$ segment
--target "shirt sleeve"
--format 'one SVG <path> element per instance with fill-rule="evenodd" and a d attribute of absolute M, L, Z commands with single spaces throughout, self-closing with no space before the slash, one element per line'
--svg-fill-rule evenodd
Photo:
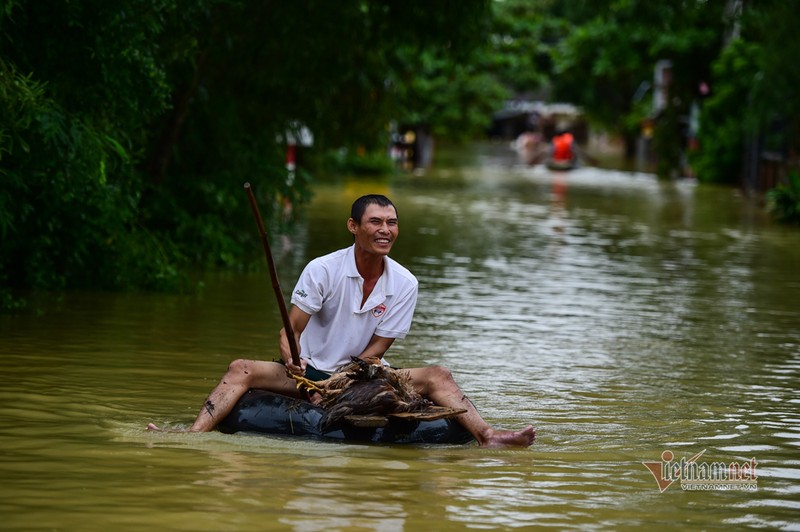
<path fill-rule="evenodd" d="M 317 260 L 312 260 L 304 269 L 299 278 L 291 296 L 291 303 L 299 308 L 308 314 L 316 314 L 321 309 L 324 296 L 324 288 L 326 276 L 326 271 Z"/>
<path fill-rule="evenodd" d="M 418 290 L 418 284 L 416 282 L 395 301 L 387 311 L 386 315 L 376 329 L 375 334 L 379 337 L 400 339 L 404 338 L 409 332 L 415 310 Z"/>

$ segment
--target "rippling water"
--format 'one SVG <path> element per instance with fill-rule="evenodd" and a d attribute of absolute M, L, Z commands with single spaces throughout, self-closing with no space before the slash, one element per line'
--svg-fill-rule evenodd
<path fill-rule="evenodd" d="M 482 450 L 473 446 L 417 447 L 352 445 L 223 434 L 149 434 L 142 429 L 149 420 L 185 427 L 233 357 L 272 358 L 280 321 L 265 274 L 210 277 L 201 296 L 79 293 L 41 299 L 44 316 L 0 316 L 0 511 L 4 517 L 0 529 L 123 530 L 439 530 L 523 528 L 541 524 L 558 528 L 726 528 L 742 526 L 799 529 L 800 454 L 800 233 L 771 224 L 754 203 L 733 190 L 657 180 L 652 176 L 586 168 L 565 175 L 517 165 L 505 147 L 482 145 L 466 153 L 440 154 L 440 166 L 425 175 L 396 177 L 389 181 L 351 180 L 321 187 L 278 261 L 286 291 L 309 258 L 350 243 L 344 223 L 352 198 L 370 191 L 387 192 L 399 207 L 401 235 L 392 255 L 418 276 L 422 288 L 412 333 L 386 356 L 396 365 L 446 364 L 491 424 L 510 429 L 534 422 L 540 435 L 530 450 Z M 700 463 L 757 462 L 757 491 L 689 491 L 675 483 L 662 492 L 643 462 L 661 462 L 664 450 L 686 460 L 704 450 Z"/>

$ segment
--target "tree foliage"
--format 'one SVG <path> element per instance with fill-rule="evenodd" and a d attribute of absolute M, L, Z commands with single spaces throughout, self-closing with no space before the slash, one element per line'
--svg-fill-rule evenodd
<path fill-rule="evenodd" d="M 778 220 L 789 224 L 800 225 L 800 173 L 793 171 L 788 174 L 786 181 L 767 192 L 766 198 L 768 211 L 772 213 Z"/>
<path fill-rule="evenodd" d="M 737 183 L 742 173 L 745 140 L 760 142 L 760 147 L 780 154 L 786 157 L 800 148 L 800 103 L 795 94 L 800 78 L 800 66 L 795 59 L 800 51 L 800 43 L 794 36 L 794 5 L 790 2 L 766 0 L 762 2 L 746 4 L 739 20 L 740 31 L 728 44 L 714 62 L 713 92 L 704 106 L 700 137 L 701 149 L 693 159 L 699 175 L 705 181 Z M 792 189 L 787 181 L 785 190 Z"/>
<path fill-rule="evenodd" d="M 491 38 L 487 44 L 487 69 L 511 91 L 515 93 L 526 93 L 538 91 L 549 86 L 553 70 L 552 59 L 556 47 L 568 32 L 569 23 L 556 12 L 553 1 L 531 0 L 505 0 L 494 3 Z"/>
<path fill-rule="evenodd" d="M 240 267 L 249 250 L 258 249 L 241 185 L 249 180 L 259 194 L 265 216 L 277 221 L 282 201 L 302 202 L 311 194 L 315 165 L 329 152 L 346 161 L 366 150 L 365 165 L 376 166 L 376 155 L 386 148 L 388 122 L 423 124 L 442 137 L 467 138 L 482 131 L 502 99 L 513 93 L 550 89 L 554 99 L 579 104 L 594 124 L 624 136 L 630 147 L 650 109 L 648 90 L 656 61 L 667 59 L 674 65 L 669 104 L 657 121 L 655 141 L 664 170 L 676 164 L 689 107 L 701 82 L 710 80 L 711 94 L 704 100 L 699 149 L 693 160 L 701 179 L 727 182 L 737 177 L 745 135 L 761 135 L 770 149 L 795 152 L 800 106 L 794 92 L 800 80 L 791 1 L 745 2 L 742 14 L 727 11 L 736 2 L 619 0 L 439 0 L 363 0 L 286 2 L 277 0 L 3 0 L 0 11 L 0 309 L 20 303 L 12 290 L 68 288 L 175 288 L 185 284 L 185 272 L 196 267 Z M 302 124 L 313 130 L 316 144 L 293 181 L 286 180 L 284 135 Z M 742 28 L 737 38 L 729 40 L 735 26 Z"/>
<path fill-rule="evenodd" d="M 694 154 L 692 162 L 698 175 L 706 182 L 725 183 L 737 180 L 741 172 L 745 138 L 748 131 L 755 131 L 757 127 L 751 116 L 748 120 L 746 108 L 756 66 L 757 47 L 742 40 L 736 40 L 729 45 L 715 62 L 712 74 L 714 93 L 704 102 L 702 118 L 698 135 L 702 149 Z"/>
<path fill-rule="evenodd" d="M 137 227 L 138 177 L 132 166 L 141 152 L 147 122 L 165 110 L 169 91 L 157 43 L 153 42 L 163 27 L 161 3 L 144 4 L 135 20 L 104 2 L 7 2 L 0 14 L 3 31 L 0 46 L 0 89 L 2 116 L 0 120 L 0 232 L 0 305 L 7 307 L 19 303 L 11 294 L 9 287 L 60 288 L 71 286 L 122 287 L 127 286 L 156 286 L 175 282 L 175 257 L 163 257 L 163 244 L 155 243 L 148 232 Z"/>
<path fill-rule="evenodd" d="M 670 98 L 663 119 L 657 122 L 656 138 L 681 139 L 680 125 L 673 116 L 686 115 L 700 83 L 708 79 L 711 63 L 720 49 L 725 26 L 721 2 L 652 2 L 644 0 L 608 0 L 601 2 L 584 3 L 574 6 L 568 16 L 578 23 L 561 42 L 554 57 L 554 90 L 561 99 L 578 103 L 592 121 L 600 126 L 620 134 L 625 139 L 628 154 L 632 155 L 635 141 L 643 121 L 652 110 L 648 100 L 643 100 L 644 94 L 651 98 L 654 65 L 661 60 L 671 61 L 674 75 L 670 88 Z M 674 142 L 665 142 L 659 154 L 669 166 L 677 165 Z"/>
<path fill-rule="evenodd" d="M 492 44 L 496 72 L 507 86 L 518 92 L 548 85 L 553 99 L 578 104 L 592 124 L 624 138 L 628 156 L 632 156 L 644 123 L 655 124 L 653 143 L 660 175 L 669 175 L 681 164 L 687 141 L 688 119 L 693 105 L 701 106 L 699 149 L 689 155 L 700 180 L 738 184 L 742 172 L 745 138 L 760 139 L 762 148 L 787 155 L 798 150 L 797 141 L 800 130 L 800 100 L 793 96 L 800 79 L 800 65 L 796 60 L 800 45 L 793 35 L 795 3 L 778 0 L 732 2 L 694 0 L 674 2 L 654 2 L 646 0 L 578 0 L 567 2 L 552 0 L 496 0 Z M 653 113 L 654 68 L 658 61 L 670 61 L 672 77 L 665 107 Z M 710 92 L 698 91 L 699 87 L 710 87 Z"/>
<path fill-rule="evenodd" d="M 470 64 L 472 51 L 486 40 L 488 0 L 427 2 L 362 0 L 293 2 L 241 0 L 40 0 L 36 2 L 4 0 L 0 14 L 0 308 L 20 304 L 14 289 L 109 288 L 174 288 L 184 283 L 186 268 L 222 265 L 239 268 L 248 249 L 257 249 L 241 184 L 249 180 L 259 193 L 266 216 L 276 217 L 281 197 L 300 202 L 309 195 L 311 174 L 300 171 L 292 184 L 287 181 L 281 137 L 296 124 L 305 124 L 315 133 L 315 152 L 352 147 L 383 148 L 386 122 L 408 115 L 422 117 L 441 129 L 474 130 L 480 118 L 455 116 L 433 100 L 429 87 L 413 82 L 422 55 L 444 62 L 432 73 L 455 72 L 463 80 L 470 76 L 446 63 Z M 470 105 L 476 89 L 465 83 L 461 103 Z"/>

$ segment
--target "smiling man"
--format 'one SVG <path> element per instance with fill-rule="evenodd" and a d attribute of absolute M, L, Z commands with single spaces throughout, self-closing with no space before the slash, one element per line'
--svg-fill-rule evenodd
<path fill-rule="evenodd" d="M 382 363 L 382 357 L 395 339 L 404 338 L 410 328 L 415 307 L 418 281 L 410 272 L 388 256 L 399 233 L 397 211 L 386 196 L 370 195 L 361 198 L 354 203 L 346 226 L 354 237 L 354 245 L 311 261 L 302 274 L 292 295 L 290 317 L 292 327 L 301 349 L 301 367 L 294 366 L 289 356 L 283 357 L 289 370 L 297 374 L 307 371 L 307 367 L 329 373 L 350 362 L 350 357 L 355 355 L 372 363 Z M 288 344 L 283 329 L 281 335 L 282 354 L 289 355 Z"/>
<path fill-rule="evenodd" d="M 403 339 L 410 329 L 417 298 L 418 282 L 411 272 L 387 256 L 399 234 L 398 214 L 394 205 L 386 196 L 371 194 L 354 201 L 346 227 L 355 238 L 352 246 L 312 260 L 303 271 L 292 294 L 289 319 L 300 350 L 300 366 L 293 364 L 285 329 L 280 330 L 280 352 L 283 363 L 239 359 L 232 362 L 220 382 L 207 399 L 189 431 L 210 431 L 230 413 L 238 400 L 251 388 L 263 389 L 293 397 L 301 397 L 295 382 L 286 371 L 314 380 L 323 380 L 355 356 L 374 364 L 388 364 L 383 357 L 395 339 Z M 457 385 L 448 369 L 438 366 L 408 369 L 412 384 L 419 393 L 438 405 L 466 411 L 456 418 L 475 438 L 479 445 L 487 447 L 527 447 L 533 443 L 536 433 L 531 425 L 520 431 L 498 431 L 489 426 Z"/>

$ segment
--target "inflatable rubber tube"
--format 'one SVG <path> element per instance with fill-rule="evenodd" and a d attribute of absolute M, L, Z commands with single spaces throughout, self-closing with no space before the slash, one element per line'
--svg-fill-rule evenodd
<path fill-rule="evenodd" d="M 238 402 L 232 411 L 217 427 L 221 432 L 228 433 L 244 432 L 360 442 L 403 444 L 464 444 L 473 441 L 473 437 L 462 425 L 453 419 L 442 419 L 431 421 L 423 421 L 391 418 L 385 427 L 357 427 L 344 423 L 338 425 L 323 434 L 319 428 L 319 422 L 323 414 L 323 409 L 308 402 L 262 390 L 249 390 Z"/>

